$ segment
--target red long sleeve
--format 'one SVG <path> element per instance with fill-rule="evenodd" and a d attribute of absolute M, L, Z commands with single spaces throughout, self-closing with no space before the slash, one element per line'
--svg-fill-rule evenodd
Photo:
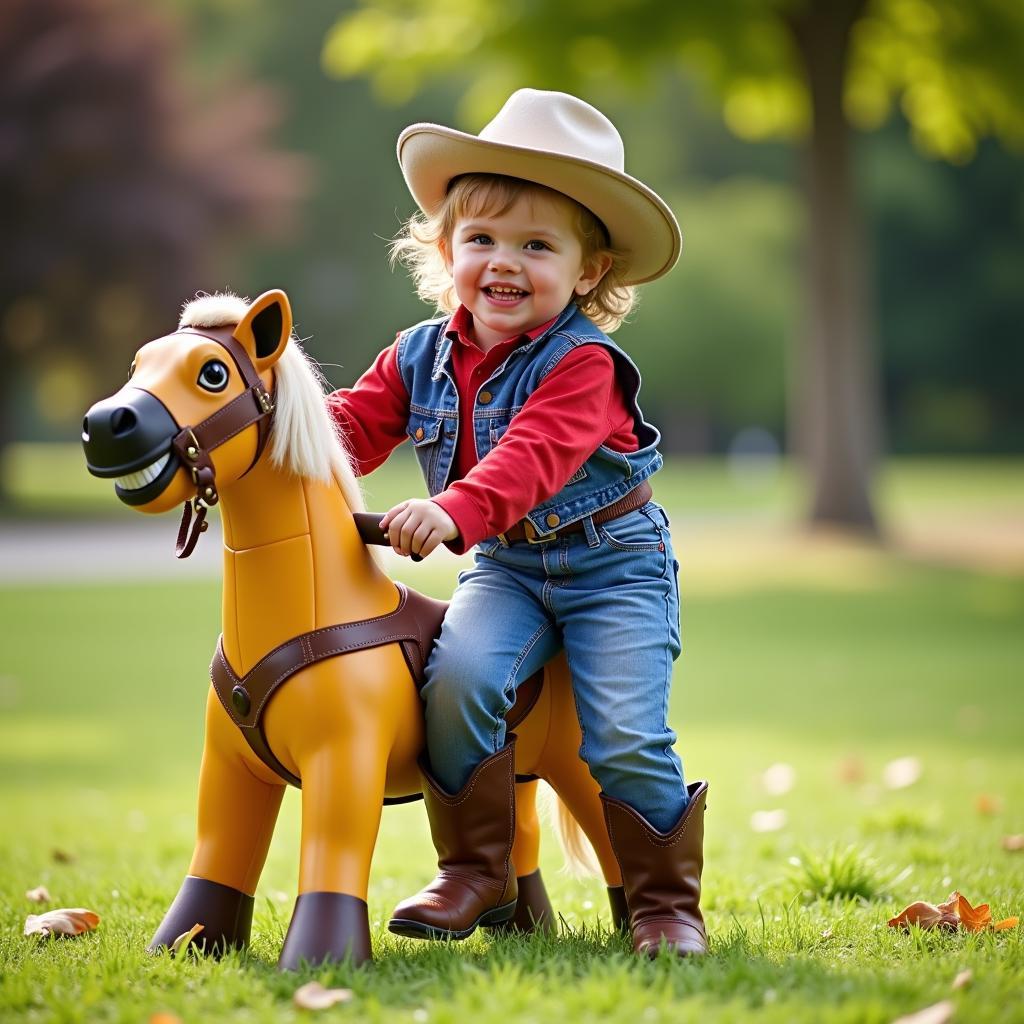
<path fill-rule="evenodd" d="M 462 336 L 454 340 L 452 364 L 460 401 L 460 426 L 451 484 L 432 499 L 452 517 L 461 536 L 447 546 L 461 554 L 486 537 L 504 531 L 542 501 L 557 493 L 602 443 L 620 452 L 637 449 L 633 419 L 618 385 L 612 355 L 600 345 L 583 345 L 566 354 L 534 391 L 491 452 L 478 462 L 471 413 L 478 388 L 523 339 L 513 339 L 484 353 Z M 342 389 L 328 396 L 328 409 L 341 427 L 358 475 L 367 475 L 384 462 L 392 450 L 406 438 L 410 399 L 397 365 L 397 343 L 380 353 L 352 388 Z"/>

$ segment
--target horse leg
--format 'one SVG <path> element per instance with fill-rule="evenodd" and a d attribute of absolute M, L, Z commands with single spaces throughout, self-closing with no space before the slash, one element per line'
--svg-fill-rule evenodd
<path fill-rule="evenodd" d="M 147 948 L 152 952 L 172 945 L 176 938 L 199 923 L 203 929 L 191 942 L 208 952 L 247 944 L 250 934 L 254 900 L 253 895 L 264 864 L 285 786 L 258 779 L 243 758 L 251 755 L 244 740 L 211 691 L 207 706 L 206 737 L 200 773 L 196 844 L 189 871 L 175 899 Z"/>
<path fill-rule="evenodd" d="M 512 862 L 517 875 L 518 895 L 514 916 L 509 922 L 492 927 L 495 932 L 510 931 L 529 933 L 539 931 L 554 933 L 557 929 L 554 912 L 539 868 L 540 824 L 537 808 L 537 781 L 516 783 L 516 828 L 512 852 Z"/>
<path fill-rule="evenodd" d="M 573 849 L 579 849 L 579 828 L 593 847 L 607 887 L 613 927 L 619 929 L 626 926 L 628 919 L 620 869 L 610 841 L 600 796 L 600 787 L 579 755 L 582 737 L 574 703 L 568 666 L 563 654 L 545 666 L 545 685 L 550 688 L 550 716 L 549 736 L 537 772 L 549 782 L 575 822 L 565 821 L 565 815 L 560 815 L 559 825 L 564 846 L 572 859 L 583 859 L 573 856 Z"/>
<path fill-rule="evenodd" d="M 372 959 L 367 903 L 370 864 L 380 824 L 389 757 L 404 714 L 409 721 L 418 711 L 416 695 L 397 647 L 356 653 L 311 667 L 290 683 L 297 702 L 289 714 L 302 714 L 305 724 L 293 750 L 302 780 L 302 822 L 299 893 L 279 962 L 280 969 L 297 969 L 303 961 L 311 964 L 350 959 L 355 965 Z M 318 695 L 316 708 L 306 708 L 304 697 L 307 690 Z M 328 680 L 329 667 L 343 663 L 344 675 Z"/>

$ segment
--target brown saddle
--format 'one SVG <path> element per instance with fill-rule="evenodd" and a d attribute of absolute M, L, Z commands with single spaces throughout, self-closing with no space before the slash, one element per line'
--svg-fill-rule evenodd
<path fill-rule="evenodd" d="M 301 780 L 284 767 L 270 749 L 263 726 L 263 712 L 273 694 L 295 673 L 316 662 L 351 652 L 396 643 L 400 646 L 417 689 L 422 686 L 424 669 L 432 646 L 439 634 L 448 603 L 425 596 L 396 582 L 399 598 L 398 606 L 391 612 L 365 620 L 340 624 L 304 633 L 272 649 L 245 676 L 239 676 L 230 665 L 223 650 L 223 635 L 219 639 L 210 668 L 211 681 L 221 703 L 259 759 L 288 783 L 301 788 Z M 538 672 L 518 687 L 516 703 L 507 716 L 508 728 L 513 728 L 526 717 L 539 695 L 542 684 L 542 672 Z M 388 543 L 379 527 L 380 515 L 357 513 L 354 517 L 364 543 Z M 386 805 L 420 799 L 419 793 L 406 796 L 385 798 Z"/>

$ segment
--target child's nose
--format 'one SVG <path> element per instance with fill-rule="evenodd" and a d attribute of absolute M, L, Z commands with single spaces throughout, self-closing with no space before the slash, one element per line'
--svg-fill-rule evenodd
<path fill-rule="evenodd" d="M 492 252 L 490 262 L 490 269 L 497 271 L 501 271 L 518 272 L 521 266 L 517 252 L 512 251 L 500 248 L 495 248 Z"/>

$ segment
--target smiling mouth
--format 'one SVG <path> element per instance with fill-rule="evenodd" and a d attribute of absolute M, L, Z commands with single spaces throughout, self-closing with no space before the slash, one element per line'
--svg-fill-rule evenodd
<path fill-rule="evenodd" d="M 168 452 L 146 466 L 134 472 L 115 479 L 115 485 L 123 491 L 129 492 L 139 490 L 156 480 L 171 458 L 172 453 Z"/>
<path fill-rule="evenodd" d="M 499 286 L 485 286 L 482 290 L 488 298 L 495 302 L 512 304 L 526 297 L 531 293 L 515 287 Z"/>

